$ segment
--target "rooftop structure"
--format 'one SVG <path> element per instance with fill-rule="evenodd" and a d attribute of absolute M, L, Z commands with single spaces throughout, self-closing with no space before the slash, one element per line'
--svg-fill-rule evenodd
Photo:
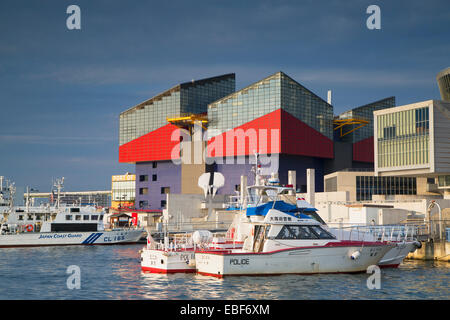
<path fill-rule="evenodd" d="M 438 83 L 438 85 L 440 92 L 441 98 L 443 101 L 450 102 L 450 67 L 439 72 L 436 78 Z"/>

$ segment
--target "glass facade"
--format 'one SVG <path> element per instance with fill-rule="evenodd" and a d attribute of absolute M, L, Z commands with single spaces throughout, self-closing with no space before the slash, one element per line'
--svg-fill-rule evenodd
<path fill-rule="evenodd" d="M 122 145 L 137 138 L 155 130 L 167 124 L 167 117 L 174 117 L 186 114 L 192 114 L 207 113 L 207 104 L 234 92 L 235 88 L 235 74 L 229 74 L 227 75 L 195 81 L 184 83 L 176 86 L 134 107 L 120 114 L 119 143 Z"/>
<path fill-rule="evenodd" d="M 112 200 L 115 201 L 127 201 L 125 202 L 135 201 L 135 181 L 113 181 L 112 184 Z"/>
<path fill-rule="evenodd" d="M 281 75 L 278 73 L 247 87 L 209 105 L 208 108 L 208 137 L 210 138 L 244 124 L 280 108 L 280 97 Z"/>
<path fill-rule="evenodd" d="M 374 132 L 373 118 L 374 120 L 373 112 L 378 110 L 395 107 L 395 97 L 390 97 L 385 99 L 381 100 L 359 107 L 353 109 L 339 115 L 337 119 L 359 119 L 368 121 L 369 123 L 362 127 L 342 137 L 341 140 L 343 141 L 355 143 L 373 136 Z M 345 131 L 349 131 L 360 125 L 353 125 L 350 128 L 346 127 Z"/>
<path fill-rule="evenodd" d="M 441 188 L 450 188 L 450 175 L 446 175 L 444 176 L 439 176 L 438 179 L 438 187 Z"/>
<path fill-rule="evenodd" d="M 111 193 L 94 193 L 90 194 L 82 193 L 78 194 L 75 192 L 66 193 L 62 192 L 60 198 L 60 203 L 71 206 L 71 205 L 75 206 L 82 205 L 94 205 L 104 207 L 109 207 L 111 203 Z M 51 198 L 50 196 L 49 202 L 51 202 Z"/>
<path fill-rule="evenodd" d="M 333 110 L 332 106 L 293 80 L 282 72 L 279 72 L 266 78 L 209 105 L 208 108 L 208 137 L 210 138 L 237 127 L 281 108 L 329 138 L 332 139 L 333 131 L 332 124 L 333 114 Z"/>
<path fill-rule="evenodd" d="M 414 165 L 420 165 L 429 163 L 429 107 L 414 109 L 379 115 L 377 118 L 377 137 L 378 159 L 378 167 L 396 167 Z"/>
<path fill-rule="evenodd" d="M 356 176 L 356 201 L 365 201 L 372 200 L 372 195 L 415 195 L 417 192 L 416 177 L 386 177 L 364 176 Z"/>
<path fill-rule="evenodd" d="M 325 101 L 283 73 L 281 73 L 281 105 L 283 109 L 320 133 L 332 140 L 333 138 L 333 117 L 334 119 L 333 107 Z"/>

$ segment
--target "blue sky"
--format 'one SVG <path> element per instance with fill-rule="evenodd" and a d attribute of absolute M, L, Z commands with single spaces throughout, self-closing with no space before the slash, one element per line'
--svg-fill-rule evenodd
<path fill-rule="evenodd" d="M 395 96 L 399 105 L 440 98 L 435 77 L 440 70 L 450 66 L 450 5 L 448 1 L 241 1 L 97 1 L 45 1 L 1 0 L 0 6 L 0 174 L 16 182 L 18 186 L 28 186 L 49 192 L 53 178 L 64 176 L 66 191 L 110 189 L 111 175 L 134 171 L 134 165 L 118 164 L 118 117 L 120 112 L 178 83 L 232 72 L 236 73 L 237 90 L 281 70 L 326 100 L 327 89 L 332 89 L 335 114 L 389 96 Z M 76 3 L 81 9 L 81 30 L 68 30 L 66 26 L 66 7 Z M 371 3 L 381 7 L 381 30 L 368 30 L 366 9 Z"/>

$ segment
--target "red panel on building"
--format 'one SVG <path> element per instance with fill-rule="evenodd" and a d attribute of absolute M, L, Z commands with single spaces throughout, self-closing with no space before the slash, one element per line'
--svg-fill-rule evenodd
<path fill-rule="evenodd" d="M 243 155 L 252 155 L 256 150 L 261 154 L 279 153 L 308 156 L 312 157 L 333 158 L 333 141 L 307 125 L 282 109 L 279 109 L 213 138 L 208 143 L 208 157 L 238 156 Z"/>
<path fill-rule="evenodd" d="M 323 158 L 334 158 L 333 147 L 333 141 L 284 110 L 281 110 L 281 124 L 282 128 L 281 133 L 281 153 L 285 154 L 298 155 Z"/>
<path fill-rule="evenodd" d="M 219 135 L 209 140 L 207 149 L 208 157 L 221 157 L 230 156 L 253 155 L 255 151 L 261 154 L 281 153 L 280 152 L 281 109 L 272 112 Z"/>
<path fill-rule="evenodd" d="M 134 162 L 157 161 L 164 160 L 179 159 L 180 147 L 180 135 L 181 131 L 176 125 L 168 124 L 160 128 L 122 145 L 119 148 L 119 162 L 131 163 Z"/>
<path fill-rule="evenodd" d="M 374 163 L 374 136 L 370 137 L 360 141 L 353 144 L 353 161 L 365 162 Z"/>
<path fill-rule="evenodd" d="M 215 137 L 208 141 L 208 157 L 217 157 L 251 155 L 256 151 L 261 154 L 280 153 L 325 158 L 333 158 L 333 141 L 282 109 L 274 111 Z M 126 163 L 179 159 L 180 143 L 179 145 L 181 130 L 173 124 L 168 124 L 160 128 L 131 141 L 119 147 L 119 162 Z"/>

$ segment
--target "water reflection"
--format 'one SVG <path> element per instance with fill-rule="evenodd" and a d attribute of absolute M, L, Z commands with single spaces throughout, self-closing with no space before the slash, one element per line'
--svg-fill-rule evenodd
<path fill-rule="evenodd" d="M 407 260 L 397 269 L 382 269 L 381 290 L 368 290 L 366 283 L 369 274 L 305 275 L 290 275 L 259 277 L 227 277 L 223 279 L 193 274 L 172 274 L 168 275 L 145 273 L 141 272 L 139 251 L 142 245 L 126 245 L 124 246 L 87 246 L 3 249 L 0 264 L 0 299 L 150 299 L 154 300 L 193 299 L 216 299 L 235 300 L 240 299 L 273 300 L 322 299 L 449 299 L 450 264 L 444 262 Z M 81 290 L 68 290 L 66 284 L 67 276 L 66 271 L 68 266 L 74 264 L 81 267 Z"/>

